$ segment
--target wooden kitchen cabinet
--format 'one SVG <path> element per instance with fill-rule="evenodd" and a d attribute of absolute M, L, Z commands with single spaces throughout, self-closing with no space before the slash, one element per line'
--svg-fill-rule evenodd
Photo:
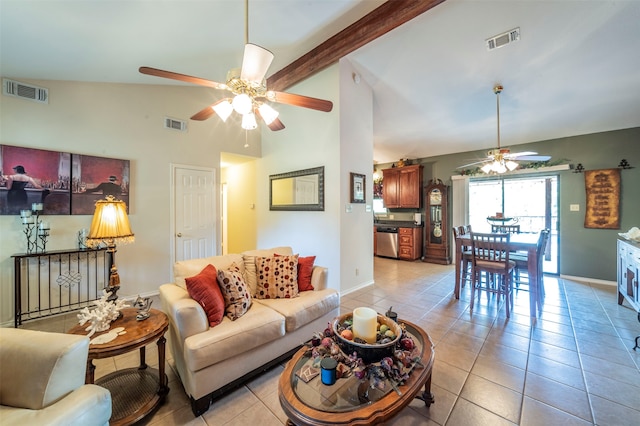
<path fill-rule="evenodd" d="M 422 255 L 422 228 L 418 227 L 414 228 L 398 228 L 398 258 L 408 260 L 414 260 L 419 259 Z"/>
<path fill-rule="evenodd" d="M 622 305 L 625 298 L 635 311 L 640 312 L 639 278 L 640 268 L 640 244 L 631 242 L 630 240 L 618 239 L 617 244 L 618 263 L 617 268 L 618 300 L 618 304 Z"/>
<path fill-rule="evenodd" d="M 421 208 L 421 200 L 423 173 L 423 165 L 413 165 L 408 166 L 386 169 L 382 170 L 383 174 L 383 199 L 386 208 Z"/>

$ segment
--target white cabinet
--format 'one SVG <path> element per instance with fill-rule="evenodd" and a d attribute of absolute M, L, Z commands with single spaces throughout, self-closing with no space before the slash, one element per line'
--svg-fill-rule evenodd
<path fill-rule="evenodd" d="M 636 311 L 640 312 L 639 278 L 640 268 L 640 244 L 622 239 L 617 239 L 617 246 L 618 261 L 617 270 L 618 298 L 618 304 L 622 305 L 625 298 Z"/>

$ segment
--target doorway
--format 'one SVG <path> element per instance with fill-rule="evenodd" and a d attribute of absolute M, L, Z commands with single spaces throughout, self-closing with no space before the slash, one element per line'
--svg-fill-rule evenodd
<path fill-rule="evenodd" d="M 215 178 L 214 169 L 191 166 L 171 165 L 172 171 L 172 218 L 171 216 L 173 262 L 197 258 L 209 257 L 217 254 L 216 243 L 216 218 Z"/>
<path fill-rule="evenodd" d="M 545 273 L 558 274 L 559 259 L 558 254 L 559 234 L 558 179 L 557 175 L 530 177 L 499 177 L 473 180 L 469 181 L 469 222 L 474 230 L 481 232 L 491 232 L 491 225 L 486 219 L 502 212 L 505 218 L 513 218 L 512 222 L 520 226 L 520 232 L 537 232 L 545 228 L 551 229 L 550 243 L 545 254 L 543 269 Z"/>

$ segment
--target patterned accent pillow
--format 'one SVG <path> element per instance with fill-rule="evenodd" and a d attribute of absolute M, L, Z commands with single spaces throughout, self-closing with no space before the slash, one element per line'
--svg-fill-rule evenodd
<path fill-rule="evenodd" d="M 298 255 L 264 257 L 256 257 L 257 277 L 257 285 L 256 298 L 261 299 L 288 298 L 298 297 L 298 285 L 297 281 L 298 261 Z"/>
<path fill-rule="evenodd" d="M 251 304 L 251 296 L 240 269 L 237 265 L 232 264 L 229 270 L 218 270 L 218 284 L 225 300 L 225 313 L 227 317 L 233 321 L 239 318 L 247 312 Z"/>

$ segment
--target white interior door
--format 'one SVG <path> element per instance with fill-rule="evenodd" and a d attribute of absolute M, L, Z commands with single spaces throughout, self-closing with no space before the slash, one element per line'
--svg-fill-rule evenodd
<path fill-rule="evenodd" d="M 215 178 L 214 169 L 185 166 L 172 166 L 172 173 L 174 193 L 173 202 L 173 233 L 174 261 L 185 260 L 212 256 L 217 254 L 216 245 L 216 217 Z"/>

